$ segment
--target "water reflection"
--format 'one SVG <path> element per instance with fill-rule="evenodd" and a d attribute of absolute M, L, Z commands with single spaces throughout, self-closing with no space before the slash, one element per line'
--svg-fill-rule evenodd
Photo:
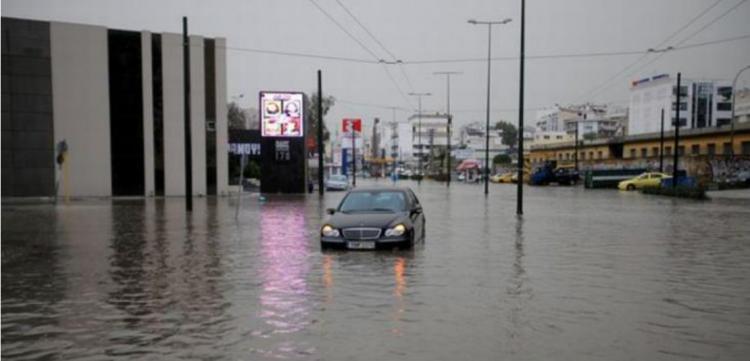
<path fill-rule="evenodd" d="M 52 210 L 28 212 L 21 208 L 16 209 L 3 205 L 2 234 L 2 359 L 38 359 L 54 357 L 57 349 L 70 345 L 56 339 L 65 332 L 60 315 L 56 310 L 64 299 L 68 284 L 67 275 L 63 270 L 60 257 L 61 249 L 56 233 L 62 227 L 59 223 L 58 214 Z M 28 345 L 37 345 L 32 350 Z"/>
<path fill-rule="evenodd" d="M 309 270 L 307 259 L 310 252 L 305 232 L 305 210 L 303 201 L 284 200 L 270 202 L 264 206 L 261 216 L 261 241 L 260 259 L 262 266 L 261 271 L 260 316 L 267 327 L 257 336 L 269 338 L 275 335 L 287 335 L 299 332 L 309 324 L 310 302 L 310 293 L 307 282 Z M 274 338 L 274 346 L 270 349 L 256 351 L 267 356 L 280 357 L 309 354 L 312 348 L 306 343 L 295 343 L 291 337 Z"/>
<path fill-rule="evenodd" d="M 404 257 L 396 257 L 394 260 L 393 270 L 394 278 L 394 289 L 393 293 L 395 297 L 394 311 L 392 319 L 396 325 L 391 330 L 392 333 L 398 335 L 402 335 L 401 323 L 404 311 L 404 291 L 407 285 L 405 276 L 406 260 Z"/>

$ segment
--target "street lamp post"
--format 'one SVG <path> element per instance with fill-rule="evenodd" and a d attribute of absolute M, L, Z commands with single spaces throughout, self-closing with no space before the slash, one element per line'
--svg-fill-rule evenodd
<path fill-rule="evenodd" d="M 487 94 L 486 115 L 485 138 L 485 168 L 483 173 L 488 171 L 489 167 L 489 131 L 490 109 L 491 59 L 491 43 L 492 25 L 501 25 L 509 23 L 511 19 L 507 18 L 499 21 L 479 21 L 472 19 L 468 20 L 468 23 L 475 25 L 488 25 L 488 38 L 487 77 Z M 488 178 L 487 174 L 484 174 L 484 192 L 486 196 L 488 193 Z"/>
<path fill-rule="evenodd" d="M 439 75 L 446 75 L 446 104 L 447 126 L 447 179 L 446 186 L 449 187 L 451 180 L 451 140 L 452 120 L 452 116 L 450 110 L 450 79 L 451 75 L 457 75 L 462 74 L 462 72 L 452 71 L 444 71 L 440 72 L 435 72 L 432 74 Z"/>
<path fill-rule="evenodd" d="M 746 70 L 750 69 L 750 65 L 749 65 L 739 70 L 734 79 L 732 85 L 731 109 L 730 128 L 730 156 L 734 157 L 734 134 L 735 110 L 736 88 L 736 84 L 740 74 Z"/>
<path fill-rule="evenodd" d="M 429 96 L 432 94 L 428 92 L 420 93 L 413 92 L 408 94 L 417 97 L 418 101 L 418 127 L 417 131 L 418 139 L 418 143 L 420 148 L 418 156 L 418 183 L 421 183 L 422 176 L 422 155 L 423 145 L 421 141 L 421 127 L 422 109 L 421 102 L 423 96 Z"/>

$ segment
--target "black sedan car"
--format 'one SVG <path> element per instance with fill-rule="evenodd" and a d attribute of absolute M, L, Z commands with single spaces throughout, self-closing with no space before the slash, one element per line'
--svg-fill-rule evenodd
<path fill-rule="evenodd" d="M 417 242 L 424 241 L 425 231 L 425 217 L 422 207 L 413 191 L 408 188 L 359 188 L 348 192 L 337 208 L 327 210 L 329 215 L 321 228 L 321 249 L 336 248 L 367 250 L 398 247 L 404 249 L 412 248 Z"/>

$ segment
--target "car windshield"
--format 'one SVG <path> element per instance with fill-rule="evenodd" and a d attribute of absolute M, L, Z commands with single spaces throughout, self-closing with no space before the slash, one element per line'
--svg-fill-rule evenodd
<path fill-rule="evenodd" d="M 334 175 L 330 176 L 330 178 L 331 181 L 342 182 L 346 182 L 347 180 L 346 176 L 340 175 Z"/>
<path fill-rule="evenodd" d="M 340 211 L 345 213 L 358 212 L 400 212 L 406 210 L 406 201 L 404 192 L 394 191 L 359 191 L 350 193 L 342 202 L 339 208 Z"/>

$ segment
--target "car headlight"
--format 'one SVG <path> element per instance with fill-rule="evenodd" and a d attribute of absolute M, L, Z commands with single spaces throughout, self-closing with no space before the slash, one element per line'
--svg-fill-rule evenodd
<path fill-rule="evenodd" d="M 386 230 L 385 235 L 387 237 L 395 236 L 399 236 L 403 235 L 406 231 L 406 227 L 402 224 L 399 224 L 395 226 Z"/>
<path fill-rule="evenodd" d="M 340 235 L 339 231 L 331 226 L 329 225 L 324 225 L 321 230 L 321 234 L 326 237 L 339 237 Z"/>

